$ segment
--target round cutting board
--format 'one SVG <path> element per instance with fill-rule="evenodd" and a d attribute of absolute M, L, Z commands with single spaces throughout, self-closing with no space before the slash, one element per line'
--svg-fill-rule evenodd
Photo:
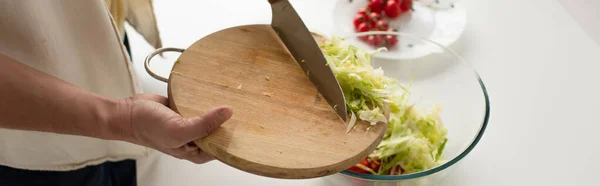
<path fill-rule="evenodd" d="M 317 90 L 278 37 L 270 25 L 247 25 L 222 30 L 200 39 L 184 51 L 175 64 L 168 80 L 168 94 L 170 101 L 170 106 L 184 117 L 192 117 L 201 115 L 206 111 L 212 108 L 225 105 L 231 107 L 234 113 L 232 117 L 207 137 L 194 141 L 200 148 L 222 162 L 238 169 L 255 174 L 277 178 L 291 178 L 295 179 L 319 177 L 336 173 L 351 167 L 367 156 L 376 148 L 386 128 L 386 124 L 379 124 L 368 129 L 366 125 L 360 124 L 352 131 L 346 134 L 346 124 L 336 113 Z"/>

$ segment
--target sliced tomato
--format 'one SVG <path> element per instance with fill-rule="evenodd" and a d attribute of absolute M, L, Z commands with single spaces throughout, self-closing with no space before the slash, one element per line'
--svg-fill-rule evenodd
<path fill-rule="evenodd" d="M 379 159 L 374 159 L 376 160 L 371 160 L 370 163 L 370 168 L 377 172 L 380 169 L 381 165 L 381 160 Z"/>
<path fill-rule="evenodd" d="M 374 171 L 370 168 L 370 164 L 368 159 L 366 158 L 362 160 L 357 164 L 346 170 L 348 170 L 353 172 L 362 173 L 371 173 L 369 172 Z"/>
<path fill-rule="evenodd" d="M 390 170 L 390 174 L 393 175 L 399 175 L 405 172 L 404 171 L 399 165 L 397 165 L 391 168 L 393 169 Z"/>
<path fill-rule="evenodd" d="M 358 163 L 361 164 L 365 166 L 369 167 L 369 163 L 368 158 L 365 158 Z"/>
<path fill-rule="evenodd" d="M 351 168 L 347 169 L 349 171 L 359 173 L 367 173 L 368 171 L 363 169 L 356 166 L 352 166 Z"/>

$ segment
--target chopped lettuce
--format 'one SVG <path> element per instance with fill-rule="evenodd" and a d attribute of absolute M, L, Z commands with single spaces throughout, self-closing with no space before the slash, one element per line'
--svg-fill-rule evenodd
<path fill-rule="evenodd" d="M 357 124 L 358 120 L 367 121 L 370 125 L 387 124 L 387 131 L 376 150 L 369 155 L 370 160 L 382 162 L 380 167 L 370 174 L 403 174 L 421 171 L 432 168 L 443 163 L 442 151 L 447 141 L 446 135 L 447 131 L 444 127 L 439 115 L 440 108 L 436 106 L 425 109 L 418 109 L 416 105 L 409 102 L 409 89 L 400 85 L 395 79 L 385 76 L 383 69 L 372 67 L 371 57 L 386 48 L 381 48 L 371 52 L 350 45 L 341 38 L 335 36 L 319 45 L 327 60 L 328 65 L 333 71 L 343 90 L 346 100 L 347 108 L 351 118 L 348 124 L 347 133 Z M 385 110 L 390 110 L 387 118 Z"/>
<path fill-rule="evenodd" d="M 320 47 L 324 53 L 328 63 L 328 66 L 332 69 L 344 92 L 349 113 L 356 113 L 361 120 L 369 121 L 373 125 L 379 122 L 388 122 L 383 113 L 384 103 L 389 102 L 388 98 L 394 93 L 395 80 L 391 78 L 385 77 L 382 69 L 374 69 L 371 64 L 370 57 L 382 49 L 369 53 L 359 48 L 344 43 L 340 38 L 337 37 Z M 349 125 L 354 125 L 354 123 L 349 123 Z"/>

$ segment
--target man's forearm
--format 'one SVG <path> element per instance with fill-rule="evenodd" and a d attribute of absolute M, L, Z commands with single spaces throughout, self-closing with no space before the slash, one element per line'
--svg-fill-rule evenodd
<path fill-rule="evenodd" d="M 4 128 L 48 132 L 86 136 L 105 139 L 119 139 L 114 132 L 120 132 L 119 126 L 112 126 L 112 121 L 119 115 L 114 113 L 123 108 L 118 108 L 118 102 L 84 90 L 50 75 L 43 73 L 1 54 L 0 55 L 0 128 Z"/>

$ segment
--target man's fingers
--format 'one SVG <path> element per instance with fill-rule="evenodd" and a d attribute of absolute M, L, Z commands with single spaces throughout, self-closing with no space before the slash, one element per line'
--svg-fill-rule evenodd
<path fill-rule="evenodd" d="M 192 141 L 204 137 L 208 135 L 226 121 L 231 117 L 233 113 L 231 109 L 226 107 L 218 107 L 213 109 L 206 112 L 203 116 L 199 117 L 190 118 L 185 120 L 185 125 L 183 130 L 186 141 Z"/>
<path fill-rule="evenodd" d="M 192 162 L 197 164 L 201 164 L 206 163 L 215 159 L 215 158 L 206 153 L 201 151 L 202 150 L 198 150 L 198 151 L 188 154 L 188 156 L 184 157 L 186 159 Z"/>
<path fill-rule="evenodd" d="M 199 151 L 200 149 L 196 145 L 192 143 L 189 143 L 177 148 L 169 150 L 171 151 L 168 153 L 174 156 L 185 156 L 190 153 L 193 152 Z"/>
<path fill-rule="evenodd" d="M 204 152 L 200 149 L 199 148 L 195 148 L 195 150 L 188 151 L 185 146 L 175 149 L 170 149 L 167 154 L 179 159 L 184 159 L 192 162 L 197 164 L 201 164 L 214 160 L 215 158 Z"/>
<path fill-rule="evenodd" d="M 182 147 L 178 148 L 172 149 L 166 149 L 168 150 L 164 151 L 163 152 L 176 158 L 181 159 L 185 158 L 190 151 L 185 151 L 187 150 Z"/>
<path fill-rule="evenodd" d="M 188 143 L 181 147 L 182 148 L 183 148 L 185 152 L 190 152 L 197 151 L 200 149 L 194 144 L 192 143 Z"/>

